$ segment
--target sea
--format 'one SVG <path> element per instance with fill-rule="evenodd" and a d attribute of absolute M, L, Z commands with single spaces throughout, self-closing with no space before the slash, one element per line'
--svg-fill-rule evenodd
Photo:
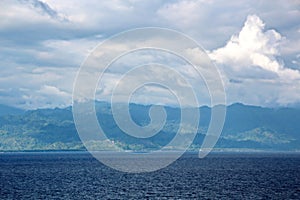
<path fill-rule="evenodd" d="M 0 153 L 0 199 L 100 199 L 300 199 L 300 153 L 212 153 L 203 159 L 199 159 L 197 153 L 188 152 L 169 166 L 154 172 L 140 173 L 128 173 L 117 171 L 101 163 L 87 152 L 25 152 L 21 153 Z"/>

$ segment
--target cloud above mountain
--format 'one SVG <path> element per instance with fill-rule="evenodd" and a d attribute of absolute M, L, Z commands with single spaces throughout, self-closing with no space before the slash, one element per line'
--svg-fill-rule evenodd
<path fill-rule="evenodd" d="M 239 33 L 231 37 L 224 47 L 221 47 L 209 53 L 210 57 L 221 67 L 226 76 L 227 90 L 229 94 L 244 94 L 239 97 L 237 96 L 232 99 L 228 94 L 229 100 L 234 101 L 235 98 L 238 98 L 244 102 L 258 104 L 286 105 L 294 103 L 300 99 L 300 74 L 299 70 L 288 68 L 281 58 L 280 46 L 284 39 L 282 35 L 273 29 L 265 30 L 265 24 L 257 15 L 249 15 L 242 28 Z"/>
<path fill-rule="evenodd" d="M 97 45 L 113 35 L 129 29 L 149 26 L 171 28 L 186 34 L 204 47 L 217 65 L 221 72 L 227 94 L 228 103 L 237 102 L 266 106 L 289 105 L 298 104 L 300 100 L 299 82 L 300 58 L 300 39 L 299 35 L 300 27 L 298 20 L 300 16 L 300 1 L 279 1 L 273 2 L 256 0 L 252 1 L 217 1 L 187 0 L 165 1 L 159 0 L 149 1 L 139 1 L 131 0 L 125 1 L 115 0 L 111 1 L 49 0 L 2 0 L 0 4 L 1 9 L 0 16 L 0 103 L 26 108 L 65 106 L 71 103 L 72 90 L 77 71 L 87 56 Z M 106 78 L 107 82 L 100 86 L 97 94 L 99 98 L 110 95 L 112 87 L 121 76 L 127 65 L 155 60 L 167 65 L 171 65 L 186 76 L 196 88 L 205 91 L 205 85 L 202 80 L 198 80 L 193 71 L 171 56 L 160 56 L 156 54 L 146 55 L 142 53 L 133 55 L 120 62 L 125 67 L 119 67 L 114 71 L 110 71 Z M 151 98 L 168 103 L 172 102 L 173 97 L 168 98 L 165 96 L 160 100 L 162 90 L 148 86 L 145 90 L 140 92 L 140 97 L 134 97 L 140 101 Z M 207 90 L 201 102 L 209 104 Z"/>

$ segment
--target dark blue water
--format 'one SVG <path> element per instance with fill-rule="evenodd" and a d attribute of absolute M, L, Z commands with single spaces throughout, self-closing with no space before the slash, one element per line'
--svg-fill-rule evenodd
<path fill-rule="evenodd" d="M 168 167 L 155 172 L 138 174 L 129 174 L 116 171 L 101 164 L 87 153 L 6 153 L 0 155 L 0 199 L 7 199 L 300 199 L 300 154 L 213 154 L 203 159 L 198 159 L 196 154 L 187 154 Z"/>

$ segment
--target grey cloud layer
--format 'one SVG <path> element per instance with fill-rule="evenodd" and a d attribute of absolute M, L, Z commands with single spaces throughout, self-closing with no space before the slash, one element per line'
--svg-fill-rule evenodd
<path fill-rule="evenodd" d="M 28 108 L 48 106 L 64 106 L 70 104 L 73 83 L 77 69 L 91 50 L 100 42 L 112 35 L 128 29 L 146 26 L 155 26 L 173 28 L 189 35 L 211 52 L 213 57 L 222 70 L 230 103 L 240 101 L 246 103 L 264 105 L 288 105 L 300 102 L 299 82 L 298 77 L 300 66 L 300 26 L 298 21 L 300 17 L 300 5 L 299 1 L 202 1 L 164 1 L 160 0 L 150 1 L 122 1 L 116 0 L 112 1 L 46 0 L 4 0 L 0 2 L 0 7 L 4 8 L 0 13 L 0 87 L 1 103 L 10 104 Z M 256 60 L 263 60 L 270 59 L 273 63 L 250 62 L 248 57 L 244 58 L 240 57 L 238 62 L 232 58 L 235 53 L 229 51 L 228 43 L 233 42 L 231 37 L 240 33 L 248 16 L 255 16 L 266 25 L 262 30 L 263 36 L 269 38 L 271 42 L 266 47 L 276 49 L 277 53 L 257 52 L 252 49 L 246 50 L 246 55 L 256 55 Z M 276 39 L 276 33 L 271 41 L 272 34 L 266 35 L 269 29 L 280 35 L 280 39 Z M 263 45 L 263 38 L 254 38 L 257 45 Z M 109 89 L 109 81 L 117 79 L 119 71 L 112 74 L 115 79 L 110 79 L 106 84 Z M 271 69 L 274 63 L 279 65 L 277 72 Z M 157 98 L 161 93 L 151 92 Z M 171 62 L 165 57 L 164 63 Z"/>

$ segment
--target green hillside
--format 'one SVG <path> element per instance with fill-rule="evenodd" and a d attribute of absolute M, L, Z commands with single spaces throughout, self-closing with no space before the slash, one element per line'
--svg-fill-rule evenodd
<path fill-rule="evenodd" d="M 217 149 L 222 150 L 234 149 L 241 150 L 293 151 L 300 151 L 300 110 L 295 108 L 276 108 L 276 109 L 242 105 L 243 104 L 233 104 L 227 108 L 227 113 L 226 120 L 222 134 L 216 146 Z M 73 120 L 71 107 L 60 109 L 41 109 L 22 112 L 15 114 L 2 113 L 0 116 L 0 151 L 21 151 L 44 150 L 86 150 L 77 133 Z M 95 140 L 88 141 L 88 145 L 96 150 L 109 150 L 116 149 L 135 150 L 139 151 L 159 149 L 163 146 L 169 143 L 176 133 L 180 123 L 180 108 L 165 107 L 168 116 L 167 121 L 163 129 L 156 135 L 149 138 L 140 139 L 128 135 L 118 128 L 112 116 L 110 106 L 104 102 L 97 102 L 96 107 L 99 123 L 110 140 L 99 141 Z M 190 150 L 198 150 L 202 144 L 210 119 L 210 108 L 201 106 L 200 110 L 201 118 L 198 131 Z M 148 124 L 150 119 L 148 113 L 150 106 L 131 104 L 130 107 L 132 118 L 137 124 L 142 125 Z M 184 139 L 189 133 L 188 128 L 181 137 Z"/>

